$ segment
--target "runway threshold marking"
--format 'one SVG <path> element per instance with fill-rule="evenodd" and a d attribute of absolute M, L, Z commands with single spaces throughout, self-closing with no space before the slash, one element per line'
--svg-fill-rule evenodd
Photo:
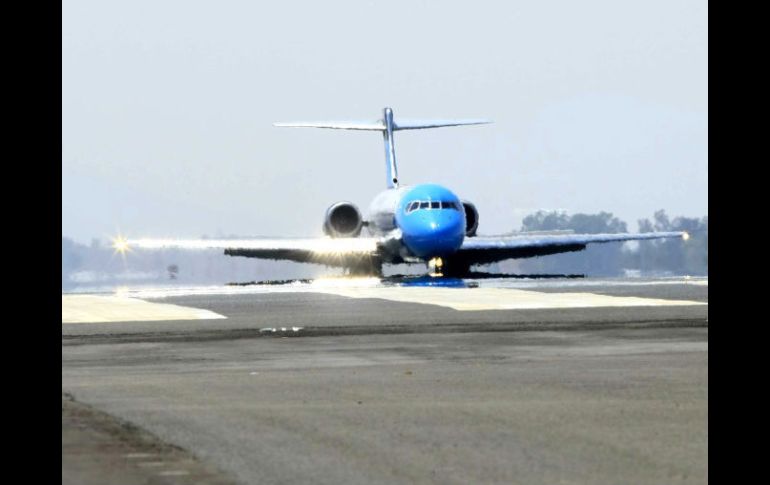
<path fill-rule="evenodd" d="M 612 296 L 590 293 L 567 292 L 563 293 L 548 293 L 515 289 L 489 288 L 460 289 L 454 288 L 398 288 L 338 288 L 329 287 L 312 290 L 318 292 L 353 298 L 376 298 L 402 302 L 429 304 L 447 307 L 462 311 L 520 309 L 550 309 L 608 307 L 673 306 L 707 305 L 707 303 L 685 300 L 672 300 L 635 297 Z"/>
<path fill-rule="evenodd" d="M 136 321 L 194 320 L 203 319 L 223 319 L 227 317 L 208 310 L 169 304 L 149 302 L 135 298 L 116 296 L 77 295 L 62 295 L 62 324 L 115 322 Z"/>

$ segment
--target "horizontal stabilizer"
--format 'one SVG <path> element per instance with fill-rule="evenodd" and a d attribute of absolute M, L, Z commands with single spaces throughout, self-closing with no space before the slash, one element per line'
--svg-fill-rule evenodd
<path fill-rule="evenodd" d="M 393 131 L 436 128 L 445 127 L 484 124 L 492 122 L 484 119 L 441 120 L 402 120 L 396 121 L 393 116 L 392 108 L 383 108 L 383 119 L 372 121 L 311 121 L 289 122 L 275 122 L 274 127 L 301 127 L 369 131 L 377 131 L 382 132 L 384 141 L 386 164 L 386 184 L 388 188 L 397 188 L 399 184 L 393 136 Z"/>
<path fill-rule="evenodd" d="M 302 127 L 319 128 L 336 129 L 355 130 L 378 131 L 384 131 L 385 127 L 382 121 L 313 121 L 309 122 L 277 122 L 272 125 L 279 127 Z"/>
<path fill-rule="evenodd" d="M 350 121 L 310 121 L 288 122 L 277 122 L 272 125 L 279 127 L 300 127 L 317 128 L 374 131 L 387 131 L 386 125 L 382 120 L 374 121 Z M 406 130 L 424 129 L 457 126 L 472 125 L 493 123 L 491 121 L 482 119 L 467 119 L 463 120 L 406 120 L 394 121 L 393 126 L 393 131 Z"/>
<path fill-rule="evenodd" d="M 492 123 L 492 121 L 483 119 L 466 119 L 462 120 L 402 120 L 394 121 L 394 131 L 403 130 L 421 129 L 458 126 L 484 124 Z"/>

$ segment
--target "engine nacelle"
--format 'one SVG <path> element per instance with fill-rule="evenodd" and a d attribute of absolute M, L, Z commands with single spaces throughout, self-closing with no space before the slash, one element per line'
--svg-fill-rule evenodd
<path fill-rule="evenodd" d="M 463 206 L 465 214 L 466 222 L 466 228 L 465 233 L 467 237 L 471 237 L 475 236 L 478 227 L 479 219 L 479 215 L 477 210 L 474 204 L 468 201 L 462 201 Z"/>
<path fill-rule="evenodd" d="M 334 203 L 326 212 L 323 228 L 324 233 L 333 238 L 357 237 L 361 232 L 363 225 L 363 219 L 360 212 L 356 206 L 350 202 L 342 202 Z"/>

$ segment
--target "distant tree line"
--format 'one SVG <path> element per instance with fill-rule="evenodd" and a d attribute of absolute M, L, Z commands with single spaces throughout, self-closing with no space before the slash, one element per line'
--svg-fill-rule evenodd
<path fill-rule="evenodd" d="M 654 222 L 644 219 L 639 221 L 639 232 L 668 231 L 687 231 L 691 238 L 684 242 L 673 240 L 650 241 L 645 244 L 640 244 L 639 251 L 635 252 L 636 259 L 632 258 L 628 263 L 644 270 L 666 270 L 677 274 L 708 275 L 708 216 L 697 218 L 676 217 L 671 221 L 663 209 L 654 213 Z"/>

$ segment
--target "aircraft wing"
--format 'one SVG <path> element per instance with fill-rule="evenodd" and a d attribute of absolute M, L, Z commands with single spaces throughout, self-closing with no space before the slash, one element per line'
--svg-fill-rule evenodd
<path fill-rule="evenodd" d="M 510 236 L 483 236 L 466 238 L 456 254 L 457 259 L 468 264 L 483 264 L 495 262 L 507 259 L 522 258 L 547 255 L 565 252 L 578 251 L 585 249 L 587 244 L 679 237 L 685 239 L 689 236 L 684 232 L 652 232 L 631 234 L 627 233 L 603 234 L 518 235 Z"/>
<path fill-rule="evenodd" d="M 381 240 L 374 238 L 303 238 L 301 239 L 269 239 L 223 240 L 209 239 L 191 240 L 169 239 L 138 239 L 125 241 L 125 246 L 129 249 L 137 248 L 150 249 L 172 249 L 193 250 L 222 249 L 226 255 L 322 264 L 329 266 L 340 266 L 344 267 L 370 260 L 378 255 L 378 245 Z"/>

